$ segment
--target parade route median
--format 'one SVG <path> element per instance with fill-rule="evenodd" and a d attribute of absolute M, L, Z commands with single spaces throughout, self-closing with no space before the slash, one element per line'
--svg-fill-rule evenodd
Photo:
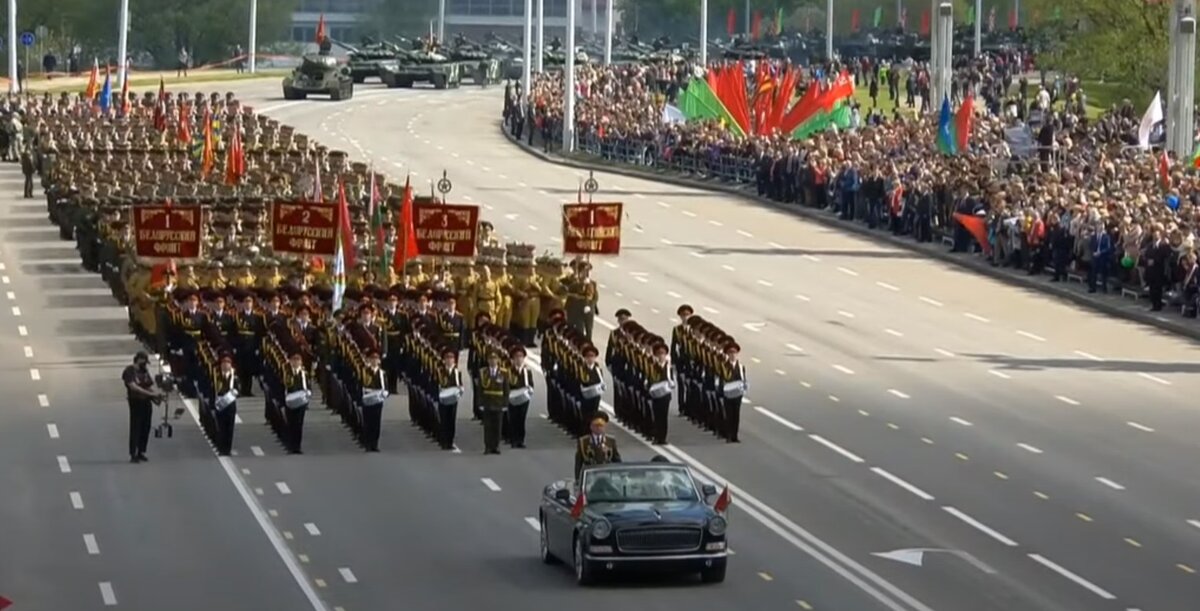
<path fill-rule="evenodd" d="M 157 87 L 161 80 L 168 87 L 176 88 L 193 84 L 242 81 L 283 78 L 290 70 L 280 69 L 259 70 L 255 73 L 243 72 L 227 69 L 217 69 L 191 72 L 187 77 L 177 77 L 175 71 L 139 72 L 131 74 L 129 82 L 131 90 Z M 27 92 L 41 92 L 55 93 L 84 91 L 89 77 L 85 74 L 80 76 L 73 76 L 48 79 L 32 79 L 26 82 Z"/>
<path fill-rule="evenodd" d="M 1021 270 L 995 266 L 973 254 L 950 252 L 945 244 L 936 242 L 921 244 L 906 236 L 897 236 L 885 231 L 872 229 L 862 223 L 839 220 L 835 213 L 802 206 L 785 204 L 757 195 L 753 185 L 690 177 L 666 171 L 614 163 L 578 153 L 567 155 L 545 152 L 514 137 L 500 120 L 497 127 L 507 139 L 525 152 L 546 162 L 573 168 L 598 171 L 635 178 L 657 181 L 678 186 L 725 193 L 817 222 L 828 227 L 851 232 L 973 271 L 1021 288 L 1029 289 L 1110 315 L 1146 325 L 1195 340 L 1200 340 L 1200 328 L 1180 316 L 1146 311 L 1144 302 L 1126 297 L 1119 290 L 1114 294 L 1089 294 L 1083 282 L 1050 283 L 1047 275 L 1031 276 Z"/>

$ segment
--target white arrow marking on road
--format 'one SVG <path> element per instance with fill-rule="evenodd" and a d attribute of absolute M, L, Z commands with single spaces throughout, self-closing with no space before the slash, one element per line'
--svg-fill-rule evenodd
<path fill-rule="evenodd" d="M 742 326 L 746 329 L 753 332 L 761 332 L 764 327 L 765 327 L 766 323 L 744 323 Z"/>
<path fill-rule="evenodd" d="M 923 565 L 924 549 L 902 549 L 889 552 L 884 552 L 872 553 L 873 556 L 895 561 L 919 567 Z"/>
<path fill-rule="evenodd" d="M 482 483 L 490 490 L 494 492 L 500 492 L 501 488 L 493 479 L 489 478 L 481 478 Z"/>
<path fill-rule="evenodd" d="M 80 510 L 84 509 L 84 503 L 81 494 L 78 492 L 70 492 L 69 496 L 73 509 Z"/>

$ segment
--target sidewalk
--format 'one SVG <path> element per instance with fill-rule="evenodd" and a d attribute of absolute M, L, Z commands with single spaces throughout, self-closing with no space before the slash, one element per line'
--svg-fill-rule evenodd
<path fill-rule="evenodd" d="M 233 69 L 204 69 L 190 71 L 187 78 L 178 78 L 175 70 L 155 71 L 133 71 L 129 76 L 131 89 L 157 87 L 161 79 L 168 87 L 176 87 L 193 83 L 220 82 L 259 79 L 274 79 L 281 78 L 289 71 L 282 69 L 259 69 L 254 75 L 247 72 L 239 73 Z M 89 74 L 85 73 L 77 76 L 58 76 L 48 79 L 37 75 L 26 82 L 27 91 L 32 92 L 84 91 L 89 79 Z M 0 77 L 0 82 L 6 90 L 10 80 Z M 99 82 L 103 84 L 103 73 Z M 117 80 L 113 73 L 113 82 Z"/>
<path fill-rule="evenodd" d="M 1051 283 L 1048 275 L 1030 276 L 1025 271 L 993 266 L 979 256 L 965 253 L 950 253 L 948 245 L 941 243 L 919 244 L 907 236 L 897 236 L 885 231 L 869 229 L 865 224 L 839 220 L 834 213 L 781 203 L 758 195 L 753 185 L 734 185 L 717 181 L 687 177 L 659 170 L 631 167 L 577 154 L 566 156 L 545 153 L 513 138 L 501 121 L 499 128 L 506 138 L 527 153 L 547 162 L 574 168 L 601 171 L 682 186 L 726 193 L 805 218 L 842 231 L 849 231 L 971 270 L 1022 288 L 1030 289 L 1107 314 L 1154 327 L 1163 331 L 1200 341 L 1200 321 L 1185 319 L 1177 311 L 1169 308 L 1161 312 L 1150 312 L 1146 302 L 1129 293 L 1089 294 L 1080 274 L 1072 274 L 1067 283 Z"/>

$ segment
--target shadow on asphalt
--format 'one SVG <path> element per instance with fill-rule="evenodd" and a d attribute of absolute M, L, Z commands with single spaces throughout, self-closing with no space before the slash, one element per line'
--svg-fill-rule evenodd
<path fill-rule="evenodd" d="M 1095 361 L 1088 359 L 1066 358 L 1062 359 L 1028 358 L 997 354 L 965 353 L 960 356 L 973 358 L 1001 369 L 1033 371 L 1060 369 L 1109 372 L 1156 373 L 1176 373 L 1187 374 L 1200 373 L 1200 362 L 1163 362 L 1120 360 Z"/>

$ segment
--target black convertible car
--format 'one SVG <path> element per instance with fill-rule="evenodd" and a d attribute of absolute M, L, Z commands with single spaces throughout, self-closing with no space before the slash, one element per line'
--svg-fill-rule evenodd
<path fill-rule="evenodd" d="M 589 467 L 584 470 L 579 484 L 571 480 L 556 481 L 544 488 L 539 509 L 541 557 L 548 565 L 562 559 L 572 564 L 577 583 L 587 586 L 602 574 L 625 570 L 663 570 L 671 572 L 699 573 L 704 583 L 719 583 L 725 579 L 727 556 L 726 532 L 728 523 L 706 501 L 717 493 L 712 485 L 699 486 L 686 466 L 667 463 L 620 463 Z M 577 502 L 580 489 L 584 494 L 584 502 Z"/>

